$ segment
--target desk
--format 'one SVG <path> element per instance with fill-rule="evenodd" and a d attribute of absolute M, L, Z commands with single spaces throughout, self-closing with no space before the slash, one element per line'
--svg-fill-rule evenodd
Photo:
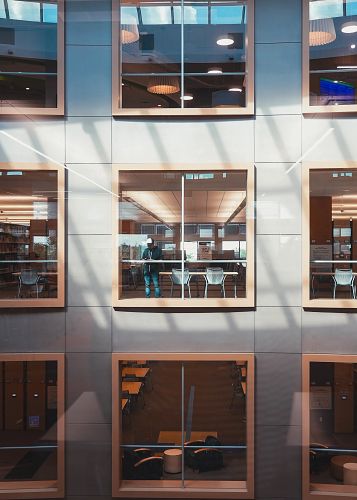
<path fill-rule="evenodd" d="M 190 271 L 189 269 L 189 274 L 190 278 L 189 279 L 192 277 L 198 276 L 202 276 L 206 279 L 207 272 L 205 271 Z M 239 272 L 235 271 L 224 271 L 224 280 L 225 280 L 227 276 L 231 276 L 238 277 Z M 167 271 L 158 272 L 160 276 L 167 276 L 171 277 L 172 276 L 172 272 Z M 235 278 L 234 283 L 234 298 L 237 298 L 237 283 Z"/>
<path fill-rule="evenodd" d="M 132 395 L 138 395 L 140 391 L 143 384 L 140 382 L 127 382 L 123 381 L 122 384 L 122 391 L 127 391 Z"/>
<path fill-rule="evenodd" d="M 130 375 L 135 376 L 139 378 L 145 378 L 148 374 L 150 370 L 149 368 L 144 368 L 128 367 L 124 367 L 122 371 L 122 376 L 125 376 Z"/>
<path fill-rule="evenodd" d="M 319 271 L 315 271 L 310 273 L 311 275 L 311 283 L 312 295 L 314 299 L 315 297 L 315 288 L 314 286 L 315 278 L 319 276 L 324 277 L 330 277 L 332 280 L 332 278 L 335 274 L 335 272 L 329 272 L 325 271 L 317 272 Z M 357 272 L 353 272 L 352 275 L 355 277 L 357 274 Z"/>
<path fill-rule="evenodd" d="M 182 435 L 181 431 L 160 431 L 158 439 L 158 444 L 165 443 L 171 443 L 175 444 L 180 445 L 182 441 Z M 190 441 L 197 441 L 201 440 L 204 441 L 208 435 L 213 436 L 217 438 L 219 434 L 215 431 L 192 431 L 190 437 Z M 184 431 L 184 439 L 186 439 L 185 434 L 186 434 Z"/>

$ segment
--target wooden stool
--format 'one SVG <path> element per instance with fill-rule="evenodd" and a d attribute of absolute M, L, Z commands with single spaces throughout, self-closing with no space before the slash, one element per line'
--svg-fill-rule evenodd
<path fill-rule="evenodd" d="M 182 469 L 182 452 L 180 449 L 176 449 L 172 448 L 174 449 L 168 449 L 164 451 L 164 471 L 168 473 L 175 474 L 180 473 Z"/>
<path fill-rule="evenodd" d="M 337 479 L 341 481 L 343 481 L 343 468 L 344 464 L 349 463 L 357 463 L 357 456 L 341 455 L 337 455 L 333 457 L 332 457 L 330 462 L 332 475 Z"/>
<path fill-rule="evenodd" d="M 344 484 L 351 485 L 357 485 L 357 463 L 345 463 L 343 466 L 343 480 Z"/>

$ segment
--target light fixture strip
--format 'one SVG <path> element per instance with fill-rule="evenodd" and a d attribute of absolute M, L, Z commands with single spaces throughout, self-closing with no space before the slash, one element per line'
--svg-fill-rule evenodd
<path fill-rule="evenodd" d="M 181 100 L 180 98 L 181 104 L 181 108 L 184 108 L 184 55 L 184 4 L 184 0 L 180 0 L 181 12 Z"/>

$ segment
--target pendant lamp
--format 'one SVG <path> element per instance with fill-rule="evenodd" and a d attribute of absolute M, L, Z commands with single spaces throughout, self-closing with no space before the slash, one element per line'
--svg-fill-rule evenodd
<path fill-rule="evenodd" d="M 159 76 L 152 77 L 149 81 L 147 88 L 148 92 L 155 94 L 167 95 L 176 93 L 180 91 L 179 81 L 177 76 L 157 75 Z"/>
<path fill-rule="evenodd" d="M 121 24 L 121 40 L 122 44 L 129 44 L 135 42 L 139 40 L 139 33 L 138 26 L 136 20 L 133 16 L 127 14 L 126 16 L 125 14 L 123 21 L 125 21 L 126 22 Z"/>
<path fill-rule="evenodd" d="M 320 46 L 328 44 L 332 42 L 336 39 L 336 33 L 333 19 L 328 18 L 325 19 L 310 20 L 310 24 L 309 43 L 310 46 Z"/>

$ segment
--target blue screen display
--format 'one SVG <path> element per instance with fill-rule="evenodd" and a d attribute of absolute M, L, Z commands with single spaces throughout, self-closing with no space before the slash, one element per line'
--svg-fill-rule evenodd
<path fill-rule="evenodd" d="M 353 85 L 342 82 L 336 82 L 332 80 L 320 78 L 320 95 L 323 96 L 330 97 L 332 101 L 347 103 L 355 103 L 355 88 Z"/>

